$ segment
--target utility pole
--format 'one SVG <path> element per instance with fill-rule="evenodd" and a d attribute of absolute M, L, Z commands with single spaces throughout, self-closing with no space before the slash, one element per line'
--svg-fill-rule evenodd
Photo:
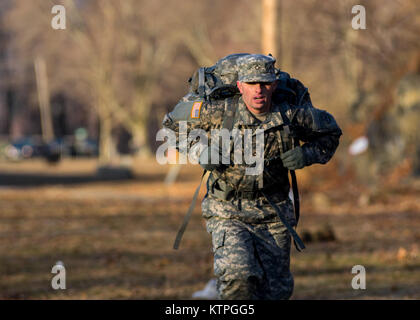
<path fill-rule="evenodd" d="M 46 64 L 44 57 L 37 57 L 34 62 L 34 66 L 35 70 L 37 87 L 39 107 L 40 109 L 41 122 L 43 142 L 47 144 L 54 140 L 54 135 L 51 110 L 50 102 Z"/>
<path fill-rule="evenodd" d="M 262 0 L 261 4 L 262 6 L 262 15 L 261 19 L 262 35 L 262 41 L 261 45 L 263 54 L 267 54 L 271 53 L 276 58 L 278 53 L 277 50 L 276 32 L 277 22 L 277 0 Z"/>

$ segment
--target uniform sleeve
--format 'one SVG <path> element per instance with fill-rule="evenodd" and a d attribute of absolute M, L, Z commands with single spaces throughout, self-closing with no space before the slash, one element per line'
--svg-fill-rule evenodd
<path fill-rule="evenodd" d="M 326 111 L 312 107 L 304 106 L 295 109 L 292 115 L 291 123 L 294 134 L 300 140 L 304 142 L 302 146 L 305 156 L 306 165 L 310 165 L 316 163 L 325 164 L 332 158 L 339 144 L 339 139 L 342 134 L 342 131 L 331 114 Z"/>

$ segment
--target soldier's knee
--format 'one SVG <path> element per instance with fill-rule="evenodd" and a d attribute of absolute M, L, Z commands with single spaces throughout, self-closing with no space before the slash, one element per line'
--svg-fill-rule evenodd
<path fill-rule="evenodd" d="M 275 300 L 289 300 L 292 295 L 294 288 L 294 280 L 292 274 L 288 277 L 283 278 L 274 285 L 271 287 L 270 294 L 270 299 Z"/>
<path fill-rule="evenodd" d="M 239 278 L 225 281 L 218 279 L 217 286 L 220 298 L 224 300 L 251 300 L 258 299 L 258 278 L 254 276 L 247 277 Z"/>
<path fill-rule="evenodd" d="M 271 294 L 271 299 L 274 300 L 288 300 L 292 296 L 293 290 L 293 286 L 289 286 L 291 287 L 283 288 L 282 290 L 275 292 Z"/>

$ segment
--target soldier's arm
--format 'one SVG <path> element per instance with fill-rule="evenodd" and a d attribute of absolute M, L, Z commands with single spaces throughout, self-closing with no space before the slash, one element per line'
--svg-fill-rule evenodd
<path fill-rule="evenodd" d="M 179 138 L 179 127 L 186 124 L 188 133 L 194 128 L 200 128 L 200 118 L 201 112 L 203 108 L 203 102 L 194 99 L 193 97 L 188 96 L 181 99 L 176 105 L 173 110 L 165 115 L 162 124 L 164 128 L 171 130 L 175 132 L 177 137 L 177 143 Z"/>
<path fill-rule="evenodd" d="M 191 160 L 196 161 L 206 170 L 212 170 L 221 166 L 221 157 L 215 156 L 220 159 L 220 162 L 211 163 L 212 153 L 220 154 L 219 148 L 207 148 L 211 143 L 211 129 L 216 128 L 220 128 L 222 124 L 224 111 L 224 103 L 217 101 L 207 101 L 203 102 L 194 95 L 190 95 L 185 97 L 175 106 L 174 110 L 166 115 L 163 121 L 163 126 L 174 133 L 176 138 L 176 147 L 182 154 L 188 151 L 190 156 L 192 156 Z"/>
<path fill-rule="evenodd" d="M 188 150 L 200 140 L 198 139 L 192 139 L 191 133 L 199 133 L 201 128 L 203 135 L 207 128 L 205 124 L 202 120 L 203 114 L 207 112 L 207 104 L 201 100 L 191 95 L 188 95 L 180 100 L 171 112 L 166 114 L 162 122 L 163 127 L 170 131 L 175 135 L 176 141 L 176 149 L 182 153 L 186 154 Z M 206 143 L 206 140 L 201 142 Z"/>
<path fill-rule="evenodd" d="M 292 128 L 298 139 L 304 142 L 302 146 L 306 166 L 316 163 L 325 164 L 331 159 L 339 144 L 339 139 L 342 134 L 342 132 L 332 115 L 326 111 L 315 108 L 313 107 L 306 106 L 302 107 L 298 107 L 292 112 L 291 122 Z"/>

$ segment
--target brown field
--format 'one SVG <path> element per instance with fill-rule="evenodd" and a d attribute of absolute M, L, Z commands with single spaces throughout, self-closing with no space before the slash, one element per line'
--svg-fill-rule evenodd
<path fill-rule="evenodd" d="M 56 166 L 49 166 L 40 160 L 16 163 L 0 163 L 0 299 L 190 299 L 193 292 L 202 289 L 212 276 L 212 255 L 210 249 L 210 237 L 206 232 L 198 203 L 179 250 L 172 250 L 174 237 L 188 207 L 201 174 L 198 166 L 184 166 L 176 183 L 166 187 L 162 182 L 169 167 L 156 165 L 153 161 L 136 163 L 134 180 L 106 181 L 94 177 L 96 162 L 92 160 L 65 160 Z M 362 188 L 345 180 L 331 181 L 324 178 L 329 167 L 315 166 L 300 177 L 301 184 L 302 212 L 298 232 L 306 231 L 315 235 L 327 225 L 332 227 L 336 240 L 306 242 L 307 250 L 301 254 L 292 248 L 292 270 L 295 276 L 295 289 L 292 299 L 420 299 L 420 185 L 417 179 L 399 185 Z M 51 268 L 58 261 L 64 262 L 67 277 L 66 290 L 52 290 L 51 285 Z M 366 269 L 366 290 L 354 290 L 351 286 L 353 265 L 363 265 Z M 202 186 L 201 197 L 206 192 Z"/>

